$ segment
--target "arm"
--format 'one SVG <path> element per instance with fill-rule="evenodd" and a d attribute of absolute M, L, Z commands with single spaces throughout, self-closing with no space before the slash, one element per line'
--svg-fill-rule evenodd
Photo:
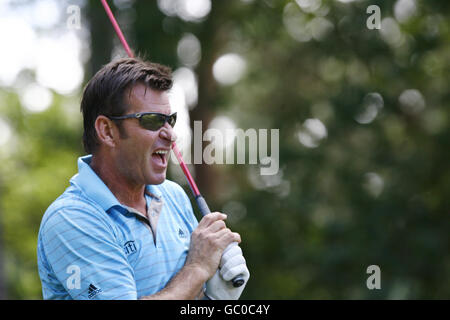
<path fill-rule="evenodd" d="M 198 226 L 191 235 L 191 240 L 189 252 L 184 267 L 172 279 L 164 289 L 153 295 L 139 298 L 144 300 L 163 299 L 194 299 L 202 296 L 202 292 L 203 284 L 214 275 L 219 265 L 223 251 L 231 242 L 240 242 L 240 238 L 239 234 L 231 232 L 225 225 L 223 220 L 226 219 L 226 215 L 217 212 L 207 215 L 201 220 Z"/>
<path fill-rule="evenodd" d="M 172 279 L 167 285 L 164 289 L 153 295 L 141 297 L 140 300 L 192 300 L 198 298 L 202 294 L 203 284 L 208 280 L 199 268 L 194 267 L 185 265 Z"/>

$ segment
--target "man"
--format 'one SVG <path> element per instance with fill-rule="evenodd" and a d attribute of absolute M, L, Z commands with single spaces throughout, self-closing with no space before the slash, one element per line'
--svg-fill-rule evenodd
<path fill-rule="evenodd" d="M 79 172 L 70 181 L 70 185 L 63 194 L 50 205 L 42 219 L 38 240 L 38 265 L 44 299 L 192 299 L 205 297 L 211 299 L 238 299 L 244 287 L 234 288 L 228 281 L 241 273 L 246 283 L 250 276 L 239 246 L 231 246 L 223 253 L 230 243 L 241 241 L 239 234 L 231 232 L 225 224 L 226 215 L 216 212 L 207 215 L 197 222 L 188 197 L 180 186 L 165 178 L 171 144 L 176 139 L 173 129 L 177 115 L 171 112 L 167 91 L 172 87 L 171 73 L 167 67 L 133 58 L 127 58 L 110 63 L 102 68 L 90 81 L 84 90 L 81 106 L 84 123 L 83 143 L 89 155 L 78 159 Z"/>

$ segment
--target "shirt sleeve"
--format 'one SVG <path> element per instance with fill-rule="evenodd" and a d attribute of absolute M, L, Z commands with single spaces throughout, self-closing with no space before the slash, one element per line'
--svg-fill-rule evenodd
<path fill-rule="evenodd" d="M 137 293 L 133 270 L 126 257 L 124 250 L 116 240 L 116 236 L 113 228 L 108 222 L 107 214 L 96 209 L 84 207 L 65 207 L 54 211 L 41 230 L 40 235 L 45 259 L 52 273 L 64 287 L 73 299 L 89 300 L 137 299 Z"/>

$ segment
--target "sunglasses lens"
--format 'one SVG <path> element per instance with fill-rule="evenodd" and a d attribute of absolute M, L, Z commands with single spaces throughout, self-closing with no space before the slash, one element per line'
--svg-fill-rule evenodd
<path fill-rule="evenodd" d="M 141 125 L 146 129 L 153 131 L 160 129 L 163 125 L 164 127 L 165 119 L 163 115 L 155 114 L 145 114 L 147 115 L 143 115 L 140 119 Z"/>
<path fill-rule="evenodd" d="M 171 127 L 174 127 L 175 124 L 177 119 L 177 114 L 176 113 L 172 114 L 168 119 L 168 122 Z"/>

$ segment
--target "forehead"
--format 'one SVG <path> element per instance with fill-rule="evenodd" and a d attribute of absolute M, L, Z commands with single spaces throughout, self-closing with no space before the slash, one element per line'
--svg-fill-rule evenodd
<path fill-rule="evenodd" d="M 141 83 L 137 83 L 126 92 L 126 98 L 128 102 L 129 108 L 128 113 L 147 112 L 157 112 L 161 113 L 170 114 L 171 110 L 168 95 L 166 91 L 155 90 Z"/>

